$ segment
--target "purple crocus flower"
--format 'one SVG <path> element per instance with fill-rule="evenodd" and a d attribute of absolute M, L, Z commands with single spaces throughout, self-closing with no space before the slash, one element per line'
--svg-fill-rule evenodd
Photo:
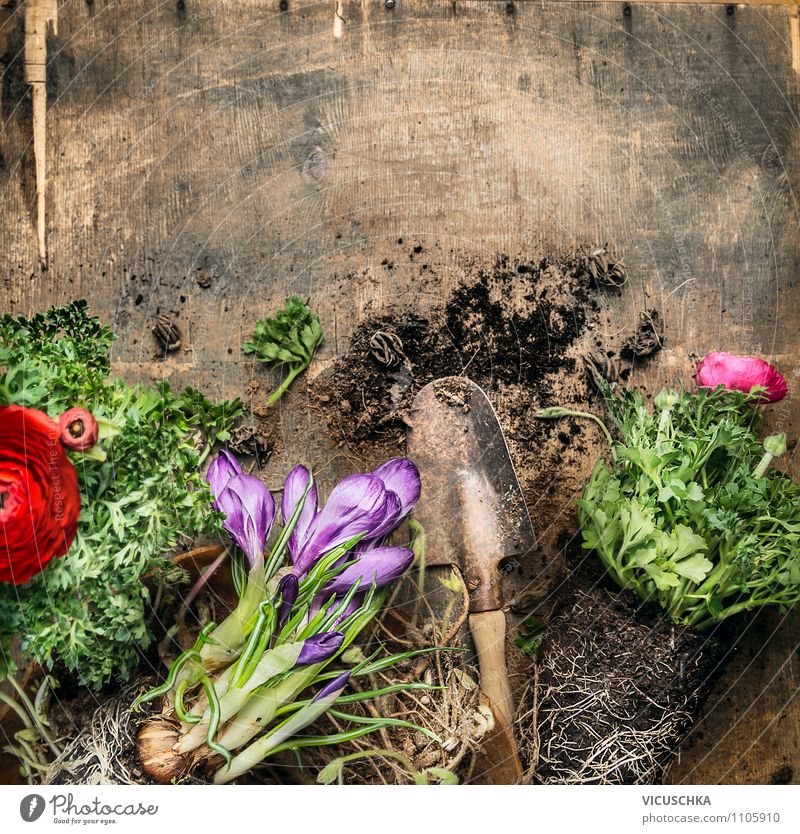
<path fill-rule="evenodd" d="M 299 575 L 305 574 L 321 556 L 357 535 L 367 533 L 383 524 L 387 514 L 387 492 L 381 479 L 369 474 L 354 474 L 343 479 L 333 490 L 324 506 L 309 525 L 305 538 L 298 553 L 293 554 L 294 570 Z"/>
<path fill-rule="evenodd" d="M 299 581 L 296 575 L 289 573 L 282 577 L 278 585 L 278 593 L 281 599 L 281 603 L 279 611 L 277 624 L 278 628 L 282 628 L 288 620 L 291 614 L 291 609 L 298 595 L 299 589 Z"/>
<path fill-rule="evenodd" d="M 209 465 L 206 476 L 212 493 L 212 505 L 216 511 L 220 511 L 217 501 L 218 497 L 227 485 L 228 480 L 232 477 L 243 473 L 242 467 L 236 457 L 226 449 L 222 449 Z"/>
<path fill-rule="evenodd" d="M 373 474 L 382 480 L 386 488 L 397 495 L 401 505 L 401 519 L 407 515 L 419 499 L 421 490 L 421 483 L 418 468 L 409 458 L 397 458 L 386 462 L 374 470 Z"/>
<path fill-rule="evenodd" d="M 383 587 L 401 576 L 413 562 L 414 554 L 408 547 L 381 547 L 372 549 L 362 554 L 354 564 L 348 566 L 329 582 L 323 590 L 323 596 L 333 593 L 344 594 L 358 581 L 358 591 L 366 591 L 375 583 L 376 587 Z"/>
<path fill-rule="evenodd" d="M 332 631 L 313 635 L 304 641 L 296 662 L 297 666 L 307 665 L 321 662 L 329 659 L 339 650 L 344 640 L 344 633 Z"/>
<path fill-rule="evenodd" d="M 339 696 L 346 686 L 352 673 L 346 670 L 340 675 L 326 684 L 312 699 L 312 703 L 317 703 L 321 701 L 326 701 L 332 704 Z"/>
<path fill-rule="evenodd" d="M 302 465 L 298 465 L 290 472 L 284 483 L 281 510 L 285 525 L 296 509 L 299 502 L 305 498 L 303 505 L 288 543 L 288 550 L 290 554 L 297 554 L 306 538 L 310 526 L 318 512 L 317 503 L 317 488 L 314 484 L 306 494 L 311 475 L 308 469 Z"/>
<path fill-rule="evenodd" d="M 357 550 L 362 551 L 375 546 L 406 517 L 420 496 L 420 478 L 416 467 L 408 458 L 399 458 L 384 463 L 371 474 L 356 474 L 345 478 L 335 487 L 322 510 L 312 515 L 309 507 L 316 509 L 316 493 L 312 488 L 301 514 L 303 524 L 295 528 L 297 535 L 293 535 L 288 547 L 294 566 L 293 572 L 300 576 L 307 572 L 321 556 L 359 534 L 365 534 Z M 284 517 L 294 509 L 308 482 L 308 471 L 298 466 L 286 481 L 290 487 L 288 500 L 284 491 Z M 313 501 L 308 501 L 313 491 Z"/>
<path fill-rule="evenodd" d="M 259 479 L 244 473 L 235 457 L 228 452 L 224 452 L 210 464 L 207 476 L 214 498 L 213 507 L 225 515 L 223 526 L 246 555 L 249 568 L 256 566 L 263 557 L 264 548 L 275 517 L 275 501 L 266 486 Z"/>

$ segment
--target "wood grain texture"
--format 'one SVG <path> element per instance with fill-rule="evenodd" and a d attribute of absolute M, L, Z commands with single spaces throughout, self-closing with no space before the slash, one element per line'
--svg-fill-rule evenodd
<path fill-rule="evenodd" d="M 59 7 L 59 31 L 48 50 L 48 272 L 37 269 L 30 101 L 22 78 L 22 35 L 12 11 L 4 35 L 0 149 L 0 309 L 27 313 L 83 295 L 118 332 L 114 367 L 132 381 L 160 378 L 201 386 L 211 395 L 243 395 L 252 379 L 273 379 L 241 356 L 239 348 L 255 320 L 294 292 L 312 296 L 328 332 L 314 375 L 342 353 L 360 319 L 393 304 L 432 305 L 463 277 L 463 255 L 490 260 L 497 251 L 534 255 L 550 249 L 609 242 L 624 257 L 633 280 L 602 326 L 611 332 L 633 327 L 643 306 L 658 306 L 667 318 L 668 347 L 638 380 L 657 385 L 690 374 L 691 356 L 718 348 L 769 355 L 798 385 L 798 166 L 800 159 L 797 80 L 793 71 L 789 8 L 773 6 L 630 5 L 612 3 L 516 2 L 510 15 L 505 2 L 398 1 L 392 11 L 376 0 L 343 0 L 337 38 L 333 2 L 261 0 L 67 0 Z M 695 782 L 764 782 L 780 776 L 800 780 L 798 614 L 755 619 L 674 777 Z M 329 479 L 359 464 L 359 449 L 333 445 L 300 384 L 280 407 L 280 441 L 271 464 L 280 473 L 298 453 Z M 157 363 L 149 326 L 156 313 L 177 311 L 186 349 Z M 418 241 L 438 254 L 440 286 L 420 285 L 397 238 Z M 787 431 L 795 450 L 798 431 L 798 397 L 772 408 L 772 425 Z M 213 274 L 209 289 L 196 284 L 199 269 Z M 390 255 L 399 265 L 390 274 L 380 263 Z"/>

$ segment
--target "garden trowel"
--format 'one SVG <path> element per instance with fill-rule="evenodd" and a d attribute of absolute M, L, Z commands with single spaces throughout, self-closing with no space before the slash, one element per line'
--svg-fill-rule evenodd
<path fill-rule="evenodd" d="M 450 565 L 458 567 L 469 592 L 469 625 L 478 658 L 482 692 L 492 710 L 496 724 L 485 745 L 489 761 L 486 776 L 495 783 L 514 783 L 522 773 L 512 729 L 514 710 L 505 657 L 506 628 L 501 581 L 504 572 L 520 564 L 535 550 L 536 541 L 531 521 L 498 419 L 483 389 L 465 377 L 449 377 L 429 383 L 416 395 L 409 421 L 408 454 L 420 470 L 423 491 L 414 516 L 426 531 L 425 566 Z"/>

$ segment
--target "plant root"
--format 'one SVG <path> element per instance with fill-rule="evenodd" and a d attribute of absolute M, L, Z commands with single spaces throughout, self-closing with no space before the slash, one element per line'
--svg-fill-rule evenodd
<path fill-rule="evenodd" d="M 629 597 L 597 588 L 584 591 L 573 587 L 550 627 L 537 672 L 538 686 L 529 687 L 520 733 L 530 752 L 527 780 L 547 784 L 658 784 L 662 781 L 722 669 L 723 647 L 715 640 L 670 624 L 659 612 L 637 606 Z"/>

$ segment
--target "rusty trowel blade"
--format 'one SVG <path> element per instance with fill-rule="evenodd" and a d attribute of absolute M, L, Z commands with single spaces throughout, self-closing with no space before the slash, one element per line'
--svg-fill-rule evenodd
<path fill-rule="evenodd" d="M 408 454 L 420 469 L 422 494 L 414 516 L 424 527 L 426 534 L 426 565 L 456 564 L 460 567 L 470 590 L 470 612 L 495 610 L 501 607 L 501 563 L 512 558 L 522 561 L 537 547 L 532 524 L 498 419 L 483 390 L 466 377 L 447 377 L 428 384 L 417 395 L 413 405 L 408 436 Z"/>

